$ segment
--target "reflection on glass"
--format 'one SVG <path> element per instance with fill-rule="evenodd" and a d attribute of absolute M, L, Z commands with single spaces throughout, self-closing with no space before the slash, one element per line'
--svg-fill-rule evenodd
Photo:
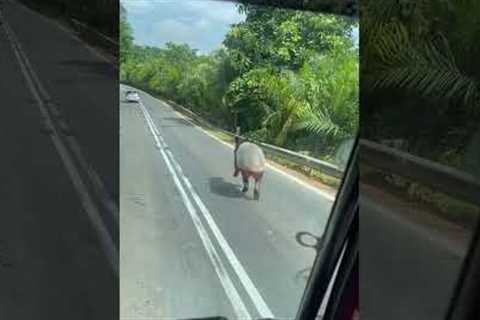
<path fill-rule="evenodd" d="M 369 320 L 384 319 L 444 319 L 474 229 L 480 214 L 478 195 L 471 192 L 478 183 L 479 141 L 478 87 L 480 76 L 480 69 L 472 65 L 479 53 L 477 17 L 478 2 L 468 1 L 453 4 L 429 2 L 417 7 L 413 2 L 381 3 L 369 0 L 363 2 L 362 46 L 365 50 L 362 73 L 364 80 L 362 90 L 361 137 L 365 140 L 361 152 L 361 200 L 360 207 L 362 316 Z"/>
<path fill-rule="evenodd" d="M 120 106 L 121 130 L 121 317 L 182 318 L 222 315 L 232 319 L 274 318 L 291 319 L 296 314 L 325 225 L 358 127 L 358 71 L 357 22 L 329 15 L 215 1 L 149 1 L 121 0 L 121 98 Z M 237 146 L 232 133 L 240 135 Z"/>

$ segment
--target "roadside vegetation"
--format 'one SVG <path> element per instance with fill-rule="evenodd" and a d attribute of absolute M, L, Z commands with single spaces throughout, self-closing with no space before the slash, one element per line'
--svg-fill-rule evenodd
<path fill-rule="evenodd" d="M 358 22 L 343 17 L 241 4 L 237 9 L 246 15 L 245 21 L 232 25 L 221 46 L 214 52 L 203 54 L 186 44 L 178 43 L 168 43 L 162 48 L 140 46 L 135 44 L 125 9 L 121 6 L 120 25 L 120 46 L 121 80 L 182 105 L 205 118 L 211 123 L 223 129 L 234 131 L 236 126 L 240 127 L 244 135 L 268 143 L 309 154 L 318 158 L 330 160 L 339 144 L 344 140 L 353 137 L 358 130 L 359 104 L 358 74 L 359 65 L 358 48 L 353 42 L 351 32 Z"/>
<path fill-rule="evenodd" d="M 427 1 L 409 1 L 367 0 L 362 2 L 362 26 L 361 30 L 362 48 L 362 84 L 361 93 L 362 105 L 362 123 L 369 124 L 362 127 L 362 136 L 376 140 L 387 139 L 403 139 L 408 147 L 408 152 L 455 167 L 474 170 L 475 163 L 467 151 L 468 143 L 480 129 L 480 65 L 477 61 L 480 54 L 480 27 L 477 14 L 480 10 L 480 2 L 473 0 L 454 1 L 451 5 L 447 2 Z"/>
<path fill-rule="evenodd" d="M 396 139 L 401 140 L 405 151 L 467 172 L 480 179 L 480 65 L 477 61 L 480 54 L 480 26 L 478 22 L 479 2 L 475 0 L 465 0 L 449 2 L 435 1 L 410 1 L 366 0 L 361 2 L 362 21 L 361 36 L 362 42 L 361 123 L 361 137 L 379 142 Z M 427 204 L 441 215 L 457 223 L 472 227 L 480 212 L 479 208 L 437 192 L 431 188 L 397 177 L 387 177 L 387 183 L 408 198 Z"/>

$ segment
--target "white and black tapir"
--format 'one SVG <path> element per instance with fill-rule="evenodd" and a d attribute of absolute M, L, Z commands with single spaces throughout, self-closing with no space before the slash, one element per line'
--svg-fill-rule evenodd
<path fill-rule="evenodd" d="M 261 148 L 256 144 L 249 142 L 241 142 L 239 137 L 236 135 L 235 140 L 234 161 L 235 171 L 233 176 L 236 177 L 241 173 L 243 184 L 242 192 L 244 193 L 248 191 L 249 185 L 249 178 L 251 177 L 255 180 L 254 193 L 254 199 L 259 201 L 260 193 L 260 187 L 264 174 L 266 162 L 264 154 Z"/>

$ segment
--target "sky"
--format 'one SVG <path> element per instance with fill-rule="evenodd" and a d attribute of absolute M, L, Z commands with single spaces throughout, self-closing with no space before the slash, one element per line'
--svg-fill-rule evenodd
<path fill-rule="evenodd" d="M 181 0 L 120 0 L 127 11 L 128 19 L 134 31 L 135 44 L 162 47 L 167 42 L 186 43 L 203 53 L 207 53 L 213 50 L 218 49 L 230 27 L 230 25 L 244 20 L 246 16 L 239 14 L 235 4 L 217 1 Z"/>
<path fill-rule="evenodd" d="M 159 47 L 163 47 L 166 42 L 186 43 L 203 53 L 208 53 L 219 48 L 226 34 L 230 30 L 230 25 L 244 20 L 245 16 L 239 13 L 235 4 L 227 2 L 217 1 L 189 0 L 120 0 L 127 10 L 128 20 L 133 28 L 135 43 L 139 45 L 145 45 Z M 358 29 L 353 32 L 358 43 Z"/>

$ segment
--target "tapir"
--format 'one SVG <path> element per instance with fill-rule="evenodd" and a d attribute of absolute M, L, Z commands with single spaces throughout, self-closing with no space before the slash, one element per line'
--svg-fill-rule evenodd
<path fill-rule="evenodd" d="M 235 137 L 234 164 L 235 169 L 234 176 L 235 178 L 240 172 L 243 180 L 243 186 L 242 193 L 247 193 L 249 186 L 249 178 L 251 177 L 255 180 L 254 193 L 254 199 L 259 201 L 260 193 L 260 187 L 264 174 L 266 162 L 264 153 L 258 145 L 250 142 L 241 142 L 239 137 Z"/>

